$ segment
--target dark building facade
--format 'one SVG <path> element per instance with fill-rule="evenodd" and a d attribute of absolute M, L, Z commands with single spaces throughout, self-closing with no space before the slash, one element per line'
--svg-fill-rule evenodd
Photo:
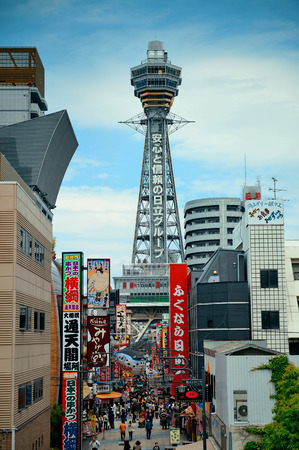
<path fill-rule="evenodd" d="M 244 263 L 243 252 L 232 250 L 227 250 L 219 249 L 211 259 L 205 268 L 200 272 L 193 272 L 191 280 L 192 285 L 189 294 L 189 332 L 190 360 L 193 371 L 196 378 L 201 378 L 201 374 L 203 363 L 203 344 L 204 340 L 245 340 L 250 339 L 250 307 L 248 283 L 245 279 L 244 272 Z"/>

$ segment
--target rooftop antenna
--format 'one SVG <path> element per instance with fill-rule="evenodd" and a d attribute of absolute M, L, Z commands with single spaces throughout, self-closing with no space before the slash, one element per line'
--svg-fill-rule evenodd
<path fill-rule="evenodd" d="M 273 182 L 274 186 L 273 188 L 269 188 L 269 191 L 273 191 L 274 195 L 273 201 L 274 200 L 278 199 L 277 198 L 277 192 L 282 191 L 286 191 L 286 189 L 277 189 L 276 187 L 276 183 L 279 181 L 274 177 L 272 177 Z"/>

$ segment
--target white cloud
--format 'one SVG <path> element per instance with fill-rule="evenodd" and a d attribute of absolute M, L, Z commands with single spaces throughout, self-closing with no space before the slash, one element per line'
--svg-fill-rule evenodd
<path fill-rule="evenodd" d="M 134 228 L 133 225 L 135 220 L 137 204 L 137 191 L 132 189 L 118 192 L 106 187 L 102 188 L 83 186 L 69 188 L 63 187 L 58 195 L 57 208 L 54 212 L 53 233 L 57 238 L 56 245 L 57 257 L 64 251 L 83 251 L 85 258 L 100 257 L 111 258 L 112 271 L 113 275 L 121 275 L 121 264 L 130 263 L 130 257 L 132 250 Z"/>

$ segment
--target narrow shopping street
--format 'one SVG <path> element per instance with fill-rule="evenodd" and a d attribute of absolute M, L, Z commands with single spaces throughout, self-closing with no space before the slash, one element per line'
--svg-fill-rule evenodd
<path fill-rule="evenodd" d="M 138 428 L 138 423 L 134 424 L 134 430 L 133 439 L 130 443 L 132 450 L 136 441 L 139 440 L 142 445 L 142 450 L 152 450 L 157 441 L 161 450 L 165 450 L 169 448 L 175 448 L 170 443 L 170 429 L 162 430 L 160 423 L 160 419 L 153 419 L 153 427 L 150 440 L 146 438 L 146 432 L 144 428 Z M 106 430 L 103 436 L 103 432 L 98 434 L 97 437 L 101 445 L 101 450 L 122 450 L 124 445 L 121 445 L 120 432 L 119 430 L 120 420 L 115 420 L 115 429 Z M 87 437 L 89 438 L 84 438 L 83 449 L 86 450 L 90 448 L 89 444 L 93 437 Z M 212 450 L 215 448 L 208 439 L 207 444 L 207 450 Z M 201 450 L 203 447 L 203 442 L 199 441 L 196 446 L 196 449 Z M 181 437 L 181 445 L 185 443 L 184 437 Z M 128 427 L 129 421 L 127 419 L 126 423 L 127 429 Z M 128 439 L 128 434 L 126 431 L 126 439 Z"/>

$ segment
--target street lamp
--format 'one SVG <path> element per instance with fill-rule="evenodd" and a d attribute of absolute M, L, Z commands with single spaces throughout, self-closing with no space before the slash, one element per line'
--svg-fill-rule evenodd
<path fill-rule="evenodd" d="M 186 388 L 186 386 L 182 384 L 180 384 L 177 388 L 179 393 L 181 393 L 181 394 L 185 392 Z"/>
<path fill-rule="evenodd" d="M 170 373 L 169 374 L 165 374 L 164 377 L 165 381 L 172 383 L 172 382 L 174 378 L 174 374 Z"/>

